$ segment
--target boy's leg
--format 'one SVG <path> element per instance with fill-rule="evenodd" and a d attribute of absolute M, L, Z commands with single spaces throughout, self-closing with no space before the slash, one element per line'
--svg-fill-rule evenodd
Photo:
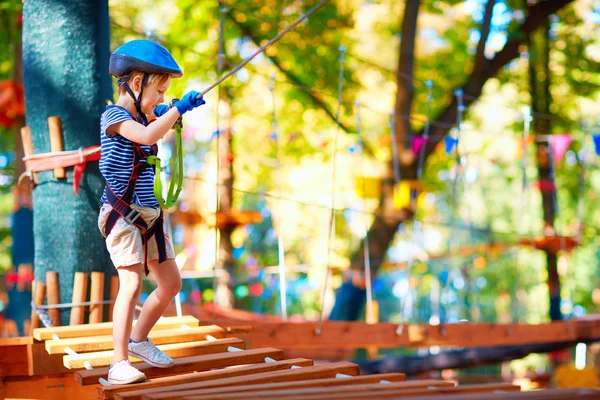
<path fill-rule="evenodd" d="M 142 264 L 136 264 L 132 266 L 120 267 L 117 269 L 119 277 L 119 289 L 114 308 L 113 317 L 114 363 L 119 361 L 128 359 L 128 346 L 135 307 L 140 295 L 142 287 Z"/>
<path fill-rule="evenodd" d="M 149 268 L 153 273 L 158 286 L 148 297 L 144 303 L 141 313 L 131 335 L 131 339 L 137 342 L 144 341 L 152 328 L 167 308 L 173 299 L 179 292 L 182 286 L 180 274 L 174 259 L 169 259 L 159 265 L 158 260 L 149 261 Z"/>

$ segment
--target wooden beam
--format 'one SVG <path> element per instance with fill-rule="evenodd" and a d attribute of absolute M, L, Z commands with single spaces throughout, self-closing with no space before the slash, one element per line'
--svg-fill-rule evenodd
<path fill-rule="evenodd" d="M 38 281 L 34 281 L 33 294 L 34 292 L 34 303 L 39 306 L 43 304 L 45 296 L 46 286 L 44 282 Z M 40 324 L 40 319 L 37 313 L 32 308 L 31 315 L 31 329 L 39 328 Z"/>
<path fill-rule="evenodd" d="M 256 384 L 236 386 L 212 388 L 197 390 L 198 396 L 206 396 L 207 399 L 212 395 L 216 395 L 237 394 L 238 397 L 252 396 L 253 392 L 260 391 L 288 389 L 297 388 L 353 386 L 368 383 L 378 383 L 382 381 L 393 382 L 400 382 L 406 379 L 405 374 L 399 373 L 392 373 L 390 374 L 371 375 L 359 376 L 355 376 L 351 378 L 335 378 L 295 381 L 274 383 Z"/>
<path fill-rule="evenodd" d="M 103 322 L 105 323 L 83 325 L 79 326 L 66 326 L 47 328 L 41 328 L 33 330 L 33 337 L 37 340 L 50 340 L 54 334 L 58 335 L 61 339 L 88 336 L 111 335 L 113 327 L 112 322 Z M 164 317 L 159 320 L 152 330 L 159 330 L 177 328 L 183 325 L 194 326 L 199 326 L 199 320 L 191 316 L 184 316 L 180 317 Z M 132 325 L 135 326 L 136 322 L 135 320 Z"/>
<path fill-rule="evenodd" d="M 440 394 L 435 394 L 430 396 L 422 394 L 400 397 L 404 400 L 506 400 L 559 400 L 600 399 L 600 390 L 594 389 L 550 389 L 548 390 L 543 390 L 520 392 L 512 391 L 498 391 L 490 393 L 451 393 L 440 396 Z M 330 399 L 336 397 L 311 397 L 311 399 Z"/>
<path fill-rule="evenodd" d="M 121 397 L 130 400 L 139 399 L 150 389 L 174 387 L 177 385 L 218 380 L 219 379 L 237 377 L 260 373 L 284 370 L 289 370 L 293 365 L 306 367 L 314 365 L 312 360 L 304 359 L 294 359 L 258 364 L 248 365 L 216 370 L 152 379 L 146 381 L 135 385 L 117 385 L 97 387 L 97 398 L 107 400 L 114 398 L 117 393 Z"/>
<path fill-rule="evenodd" d="M 44 347 L 44 343 L 34 343 L 27 346 L 28 374 L 31 375 L 40 375 L 73 373 L 63 366 L 62 355 L 48 355 Z"/>
<path fill-rule="evenodd" d="M 66 374 L 55 374 L 39 376 L 15 377 L 7 377 L 0 380 L 0 398 L 5 399 L 33 399 L 56 400 L 74 400 L 93 399 L 95 396 L 95 388 L 90 386 L 86 387 L 77 384 L 73 379 L 72 373 Z"/>
<path fill-rule="evenodd" d="M 277 382 L 331 378 L 335 377 L 339 373 L 354 376 L 359 375 L 359 370 L 357 365 L 347 362 L 339 362 L 337 363 L 325 364 L 316 366 L 299 368 L 281 371 L 270 372 L 232 378 L 227 378 L 211 381 L 180 385 L 171 386 L 167 388 L 154 389 L 143 394 L 145 400 L 173 400 L 195 395 L 195 390 L 221 386 L 226 387 L 238 385 L 259 384 Z M 123 399 L 128 398 L 116 396 L 115 399 Z"/>
<path fill-rule="evenodd" d="M 86 301 L 89 275 L 87 273 L 79 272 L 75 272 L 74 283 L 72 298 L 72 303 L 81 303 Z M 70 321 L 70 325 L 80 325 L 84 323 L 85 312 L 86 306 L 71 307 Z"/>
<path fill-rule="evenodd" d="M 276 347 L 291 348 L 361 348 L 369 346 L 386 347 L 402 347 L 410 344 L 407 332 L 397 334 L 398 324 L 382 323 L 372 325 L 360 322 L 325 321 L 319 334 L 315 333 L 320 326 L 318 322 L 304 322 L 300 323 L 288 322 L 251 322 L 252 328 L 250 333 L 251 343 L 253 347 L 263 346 L 267 343 L 273 343 Z"/>
<path fill-rule="evenodd" d="M 396 396 L 405 392 L 415 391 L 430 390 L 450 388 L 454 388 L 456 383 L 449 381 L 427 379 L 403 382 L 387 383 L 364 384 L 330 387 L 321 387 L 297 388 L 278 390 L 261 390 L 263 385 L 256 385 L 256 390 L 252 392 L 244 392 L 242 398 L 250 400 L 261 399 L 280 398 L 289 399 L 299 397 L 305 398 L 326 397 L 332 398 L 339 397 L 347 397 L 351 398 L 355 396 L 359 398 L 368 397 L 372 395 L 384 397 L 389 392 Z M 235 399 L 241 397 L 239 393 L 237 394 L 220 394 L 206 395 L 202 396 L 198 394 L 191 396 L 185 396 L 185 400 L 214 400 Z M 353 379 L 337 378 L 341 381 L 345 382 Z"/>
<path fill-rule="evenodd" d="M 46 274 L 47 296 L 47 305 L 55 305 L 60 303 L 60 291 L 58 273 L 55 271 L 47 271 Z M 56 308 L 48 309 L 48 314 L 51 320 L 53 326 L 61 326 L 61 314 L 60 309 Z"/>
<path fill-rule="evenodd" d="M 177 328 L 165 330 L 156 330 L 150 332 L 149 337 L 155 345 L 159 345 L 172 343 L 193 342 L 207 340 L 207 336 L 212 336 L 216 338 L 226 338 L 226 330 L 217 326 L 201 326 L 199 327 L 192 327 L 185 329 L 181 328 Z M 48 354 L 65 354 L 65 348 L 68 347 L 79 353 L 90 352 L 95 352 L 114 349 L 114 343 L 111 334 L 104 336 L 72 338 L 56 340 L 46 340 L 45 347 Z"/>
<path fill-rule="evenodd" d="M 91 273 L 91 279 L 90 300 L 91 302 L 100 301 L 104 300 L 104 273 L 95 271 Z M 90 305 L 89 322 L 90 324 L 95 323 L 101 323 L 103 320 L 103 313 L 104 305 L 100 304 L 95 305 Z"/>
<path fill-rule="evenodd" d="M 31 136 L 31 131 L 29 126 L 23 126 L 20 131 L 25 157 L 34 155 L 34 149 Z M 34 185 L 38 185 L 38 180 L 37 173 L 32 173 L 32 182 Z"/>
<path fill-rule="evenodd" d="M 224 339 L 217 339 L 213 341 L 201 341 L 160 345 L 157 347 L 169 356 L 173 358 L 180 357 L 185 357 L 224 352 L 228 351 L 228 348 L 232 346 L 241 349 L 245 349 L 245 343 L 241 340 L 234 338 L 226 338 Z M 63 362 L 64 366 L 70 369 L 79 369 L 83 368 L 86 361 L 93 367 L 111 365 L 113 358 L 113 351 L 102 351 L 100 352 L 85 353 L 74 355 L 69 355 L 63 356 Z M 131 355 L 128 360 L 133 361 L 139 360 Z"/>
<path fill-rule="evenodd" d="M 64 150 L 62 130 L 62 124 L 59 116 L 52 116 L 48 118 L 48 124 L 50 139 L 50 146 L 52 152 L 61 152 Z M 54 168 L 54 177 L 57 179 L 66 179 L 66 172 L 65 168 Z"/>
<path fill-rule="evenodd" d="M 168 375 L 198 371 L 206 371 L 217 368 L 222 368 L 245 364 L 260 363 L 264 362 L 266 356 L 276 360 L 280 360 L 284 357 L 282 350 L 271 348 L 264 348 L 262 349 L 254 349 L 237 352 L 227 352 L 200 356 L 177 358 L 174 361 L 174 366 L 167 369 L 156 368 L 142 362 L 138 362 L 133 364 L 137 369 L 145 373 L 148 378 L 158 377 Z M 101 367 L 90 370 L 81 370 L 75 372 L 75 380 L 82 385 L 88 385 L 97 384 L 99 378 L 108 376 L 108 367 Z"/>

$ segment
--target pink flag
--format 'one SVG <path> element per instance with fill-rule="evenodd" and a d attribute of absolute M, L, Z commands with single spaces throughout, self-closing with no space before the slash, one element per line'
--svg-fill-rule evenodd
<path fill-rule="evenodd" d="M 423 146 L 427 143 L 428 139 L 428 138 L 421 136 L 414 136 L 412 140 L 412 150 L 415 156 L 418 156 Z"/>
<path fill-rule="evenodd" d="M 564 134 L 560 135 L 550 135 L 550 145 L 552 149 L 554 157 L 557 162 L 561 162 L 564 155 L 570 144 L 572 140 L 572 136 L 569 134 Z"/>

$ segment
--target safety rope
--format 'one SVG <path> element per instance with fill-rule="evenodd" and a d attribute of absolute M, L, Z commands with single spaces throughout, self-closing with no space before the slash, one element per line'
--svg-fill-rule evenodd
<path fill-rule="evenodd" d="M 161 159 L 153 155 L 147 157 L 147 163 L 155 166 L 155 171 L 154 194 L 161 208 L 166 209 L 172 208 L 176 203 L 179 196 L 183 188 L 183 176 L 184 178 L 183 163 L 182 136 L 182 125 L 180 121 L 175 124 L 174 130 L 176 134 L 177 148 L 177 157 L 171 157 L 175 159 L 172 164 L 172 175 L 166 199 L 163 199 L 163 193 L 161 179 L 161 173 L 163 169 L 161 167 Z"/>

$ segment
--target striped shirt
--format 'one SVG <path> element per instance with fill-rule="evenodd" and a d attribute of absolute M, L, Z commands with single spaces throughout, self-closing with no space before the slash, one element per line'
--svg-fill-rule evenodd
<path fill-rule="evenodd" d="M 109 186 L 117 196 L 121 197 L 126 188 L 132 172 L 134 156 L 133 142 L 120 135 L 111 136 L 106 134 L 106 129 L 115 124 L 128 120 L 135 119 L 131 113 L 121 106 L 109 105 L 101 117 L 101 149 L 100 170 L 107 182 L 101 200 L 103 204 L 108 204 L 106 193 Z M 146 168 L 138 178 L 132 202 L 138 206 L 158 208 L 159 205 L 154 195 L 154 168 Z M 151 154 L 151 146 L 144 145 L 140 146 L 146 153 Z"/>

